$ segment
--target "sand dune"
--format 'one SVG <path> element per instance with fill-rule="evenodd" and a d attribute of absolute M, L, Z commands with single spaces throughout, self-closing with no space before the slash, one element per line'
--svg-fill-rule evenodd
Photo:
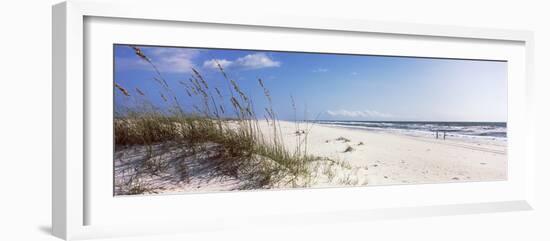
<path fill-rule="evenodd" d="M 280 121 L 278 130 L 288 150 L 295 150 L 298 144 L 307 145 L 307 154 L 321 158 L 309 164 L 312 171 L 306 187 L 330 187 L 364 185 L 383 185 L 505 180 L 507 176 L 506 142 L 501 140 L 462 138 L 447 138 L 446 140 L 371 130 L 345 128 L 317 124 Z M 216 143 L 206 143 L 202 152 L 192 154 L 180 145 L 157 144 L 149 150 L 144 146 L 136 146 L 115 151 L 115 194 L 130 194 L 143 191 L 130 189 L 147 189 L 146 193 L 174 193 L 226 191 L 263 188 L 254 186 L 254 182 L 245 177 L 237 178 L 231 176 L 219 175 L 216 171 L 216 165 L 224 161 L 216 159 Z M 260 122 L 259 126 L 265 138 L 271 138 L 273 129 L 267 122 Z M 155 171 L 144 166 L 145 160 L 163 162 L 162 170 Z M 292 186 L 282 184 L 272 188 L 288 188 Z M 146 153 L 153 151 L 152 157 Z"/>

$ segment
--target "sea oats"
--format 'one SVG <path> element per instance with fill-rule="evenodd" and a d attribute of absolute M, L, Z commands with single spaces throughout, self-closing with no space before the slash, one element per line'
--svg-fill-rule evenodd
<path fill-rule="evenodd" d="M 126 96 L 130 96 L 129 92 L 124 88 L 115 82 L 115 84 L 114 82 L 116 88 Z"/>
<path fill-rule="evenodd" d="M 159 70 L 156 66 L 151 60 L 150 58 L 146 56 L 142 50 L 138 47 L 134 46 L 130 46 L 134 51 L 135 54 L 140 58 L 144 60 L 150 64 L 157 74 L 162 79 L 165 79 L 161 77 L 163 76 L 162 75 Z"/>
<path fill-rule="evenodd" d="M 217 87 L 214 88 L 216 92 L 217 93 L 219 98 L 223 98 L 223 97 L 220 91 Z"/>
<path fill-rule="evenodd" d="M 234 107 L 237 109 L 241 112 L 242 112 L 242 108 L 243 109 L 239 103 L 236 99 L 237 98 L 231 97 L 231 101 Z"/>
<path fill-rule="evenodd" d="M 143 52 L 140 48 L 134 46 L 130 46 L 134 51 L 136 55 L 143 59 L 144 60 L 148 62 L 152 62 L 150 60 Z"/>
<path fill-rule="evenodd" d="M 137 91 L 139 95 L 144 96 L 146 95 L 140 90 L 140 89 L 136 87 L 136 91 Z"/>
<path fill-rule="evenodd" d="M 228 77 L 220 63 L 216 60 L 215 61 L 220 71 L 223 75 L 225 79 L 228 79 Z"/>
<path fill-rule="evenodd" d="M 264 92 L 264 96 L 266 97 L 270 104 L 272 102 L 269 90 L 265 87 L 263 80 L 260 78 L 258 78 L 258 81 Z"/>
<path fill-rule="evenodd" d="M 209 88 L 207 83 L 202 76 L 196 69 L 192 68 L 192 70 L 194 73 L 198 78 L 204 86 L 206 89 L 210 89 Z"/>

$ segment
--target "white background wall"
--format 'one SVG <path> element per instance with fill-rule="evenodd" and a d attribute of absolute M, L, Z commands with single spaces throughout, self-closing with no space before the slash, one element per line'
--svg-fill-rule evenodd
<path fill-rule="evenodd" d="M 537 105 L 537 198 L 534 211 L 527 212 L 453 216 L 316 226 L 304 226 L 279 230 L 249 230 L 245 227 L 239 230 L 227 230 L 215 233 L 201 233 L 182 236 L 126 238 L 117 240 L 289 240 L 474 240 L 550 240 L 550 188 L 546 185 L 550 184 L 550 155 L 544 152 L 549 144 L 550 102 L 550 72 L 548 56 L 550 52 L 550 8 L 544 1 L 466 0 L 447 1 L 437 0 L 418 0 L 352 1 L 344 0 L 300 2 L 296 0 L 246 1 L 236 0 L 215 2 L 194 0 L 188 9 L 182 9 L 182 15 L 189 11 L 203 11 L 207 14 L 246 14 L 251 11 L 260 12 L 267 11 L 276 13 L 303 16 L 326 16 L 334 18 L 350 18 L 482 27 L 522 29 L 535 31 L 535 66 Z M 19 1 L 4 1 L 0 9 L 0 161 L 0 240 L 57 240 L 49 234 L 51 214 L 51 150 L 51 5 L 59 2 L 50 0 L 23 0 Z"/>

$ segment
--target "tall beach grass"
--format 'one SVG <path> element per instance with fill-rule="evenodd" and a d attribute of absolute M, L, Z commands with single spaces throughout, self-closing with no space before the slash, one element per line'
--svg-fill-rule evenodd
<path fill-rule="evenodd" d="M 141 102 L 140 107 L 129 107 L 123 112 L 115 114 L 114 127 L 114 141 L 116 150 L 134 146 L 145 146 L 149 148 L 161 144 L 169 144 L 188 151 L 192 154 L 207 152 L 213 157 L 215 169 L 219 175 L 229 176 L 248 180 L 250 188 L 269 188 L 281 186 L 290 187 L 308 187 L 311 176 L 310 162 L 321 159 L 307 153 L 307 137 L 310 129 L 302 130 L 298 121 L 296 125 L 296 136 L 298 145 L 292 150 L 285 146 L 278 117 L 273 109 L 272 98 L 268 88 L 262 79 L 258 79 L 258 86 L 263 90 L 268 106 L 262 109 L 264 113 L 256 113 L 253 101 L 229 75 L 221 65 L 217 63 L 218 70 L 226 83 L 227 90 L 223 92 L 212 84 L 196 69 L 192 69 L 190 78 L 185 81 L 179 81 L 177 86 L 170 86 L 152 60 L 137 46 L 131 46 L 136 56 L 149 63 L 156 75 L 153 79 L 161 90 L 159 94 L 163 101 L 170 106 L 168 112 L 154 107 L 146 93 L 137 88 L 133 92 L 115 82 L 115 91 L 119 91 L 124 97 L 136 103 Z M 151 155 L 143 161 L 148 165 L 147 170 L 161 170 L 163 163 Z M 177 97 L 178 93 L 194 99 L 198 104 L 186 109 L 181 104 Z M 140 183 L 131 178 L 136 187 L 128 188 L 128 194 L 148 192 Z M 270 129 L 270 136 L 262 132 L 261 122 L 266 122 Z M 292 107 L 296 113 L 296 108 L 293 97 L 291 97 Z M 180 169 L 185 173 L 186 167 Z"/>

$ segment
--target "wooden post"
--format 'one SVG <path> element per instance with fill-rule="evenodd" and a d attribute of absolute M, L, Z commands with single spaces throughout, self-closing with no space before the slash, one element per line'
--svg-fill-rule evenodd
<path fill-rule="evenodd" d="M 438 131 L 436 129 L 436 139 L 438 139 Z"/>
<path fill-rule="evenodd" d="M 444 131 L 443 139 L 445 140 L 446 138 L 446 131 Z"/>

